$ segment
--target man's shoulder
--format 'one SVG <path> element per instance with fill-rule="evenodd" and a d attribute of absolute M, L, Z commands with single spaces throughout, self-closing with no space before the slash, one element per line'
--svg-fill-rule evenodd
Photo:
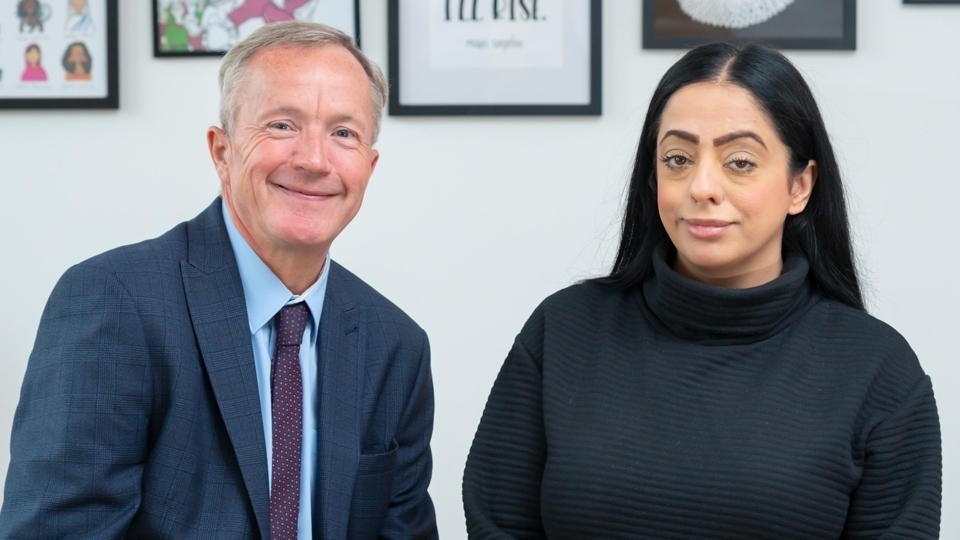
<path fill-rule="evenodd" d="M 327 296 L 330 301 L 344 311 L 359 309 L 377 319 L 379 323 L 395 325 L 419 333 L 423 333 L 421 327 L 397 305 L 353 273 L 335 261 L 331 261 L 329 279 L 327 287 Z"/>
<path fill-rule="evenodd" d="M 208 228 L 219 226 L 223 231 L 213 237 L 224 237 L 217 242 L 217 249 L 223 249 L 226 241 L 226 233 L 222 223 L 222 215 L 219 210 L 219 198 L 206 209 L 193 219 L 181 222 L 159 236 L 138 242 L 114 248 L 89 258 L 77 264 L 77 267 L 121 272 L 134 271 L 146 271 L 171 264 L 177 265 L 188 258 L 192 244 L 194 250 L 201 251 L 211 248 Z"/>
<path fill-rule="evenodd" d="M 217 238 L 208 229 L 217 225 L 217 218 L 222 221 L 218 200 L 192 220 L 179 223 L 166 232 L 157 237 L 130 244 L 117 247 L 93 256 L 74 265 L 64 273 L 61 282 L 85 281 L 92 279 L 98 281 L 107 277 L 131 284 L 137 283 L 149 286 L 170 277 L 179 277 L 179 268 L 182 262 L 188 260 L 192 252 L 199 253 L 211 250 L 222 252 L 225 246 L 224 242 L 216 242 L 220 245 L 213 246 L 210 238 Z M 225 228 L 221 234 L 226 238 Z"/>
<path fill-rule="evenodd" d="M 187 252 L 187 246 L 186 223 L 181 223 L 160 236 L 135 243 L 116 247 L 80 262 L 77 266 L 109 269 L 121 271 L 128 270 L 135 270 L 145 266 L 152 267 L 165 261 L 178 262 L 184 259 Z"/>

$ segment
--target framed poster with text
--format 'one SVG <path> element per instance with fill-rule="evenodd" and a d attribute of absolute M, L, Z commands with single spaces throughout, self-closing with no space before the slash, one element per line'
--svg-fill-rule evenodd
<path fill-rule="evenodd" d="M 119 107 L 118 58 L 118 0 L 11 0 L 0 14 L 0 109 L 115 109 Z"/>
<path fill-rule="evenodd" d="M 391 86 L 389 114 L 401 116 L 426 115 L 601 115 L 601 0 L 388 0 L 389 77 Z"/>
<path fill-rule="evenodd" d="M 257 29 L 269 23 L 291 20 L 319 22 L 332 26 L 351 36 L 359 47 L 359 0 L 153 0 L 154 57 L 217 56 L 223 55 L 231 47 Z"/>
<path fill-rule="evenodd" d="M 642 21 L 642 46 L 646 49 L 687 49 L 711 41 L 743 42 L 758 41 L 780 49 L 856 50 L 856 0 L 744 0 L 736 2 L 720 2 L 713 0 L 643 0 Z"/>

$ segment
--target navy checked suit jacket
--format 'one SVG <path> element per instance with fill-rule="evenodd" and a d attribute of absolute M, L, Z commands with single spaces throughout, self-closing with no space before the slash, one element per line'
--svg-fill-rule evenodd
<path fill-rule="evenodd" d="M 104 253 L 69 269 L 56 286 L 46 306 L 24 380 L 12 431 L 11 458 L 0 521 L 1 538 L 269 538 L 268 481 L 265 447 L 253 355 L 242 286 L 218 200 L 197 217 L 158 238 Z M 434 410 L 427 335 L 398 308 L 338 264 L 332 262 L 319 332 L 319 410 L 315 536 L 324 539 L 437 538 L 434 510 L 427 491 L 432 465 L 429 446 Z"/>

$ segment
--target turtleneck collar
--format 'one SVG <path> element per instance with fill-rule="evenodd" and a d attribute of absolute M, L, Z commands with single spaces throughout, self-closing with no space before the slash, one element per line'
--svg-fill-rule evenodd
<path fill-rule="evenodd" d="M 671 268 L 667 260 L 668 242 L 664 242 L 656 249 L 653 260 L 653 274 L 644 281 L 641 292 L 643 300 L 655 318 L 669 330 L 682 339 L 746 343 L 760 340 L 786 327 L 801 315 L 819 299 L 807 279 L 809 264 L 801 254 L 790 254 L 785 259 L 782 274 L 771 282 L 752 288 L 736 289 L 718 287 L 691 280 L 680 275 Z"/>

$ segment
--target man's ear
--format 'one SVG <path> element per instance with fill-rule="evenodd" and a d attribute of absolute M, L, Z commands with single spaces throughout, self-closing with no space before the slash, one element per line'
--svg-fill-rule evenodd
<path fill-rule="evenodd" d="M 814 186 L 817 179 L 818 170 L 816 160 L 810 159 L 804 170 L 794 176 L 791 180 L 790 189 L 791 203 L 787 214 L 794 215 L 798 214 L 804 210 L 810 198 Z"/>
<path fill-rule="evenodd" d="M 230 141 L 228 136 L 224 130 L 218 127 L 212 126 L 207 131 L 207 139 L 208 149 L 218 175 L 224 185 L 229 184 L 229 151 Z"/>

